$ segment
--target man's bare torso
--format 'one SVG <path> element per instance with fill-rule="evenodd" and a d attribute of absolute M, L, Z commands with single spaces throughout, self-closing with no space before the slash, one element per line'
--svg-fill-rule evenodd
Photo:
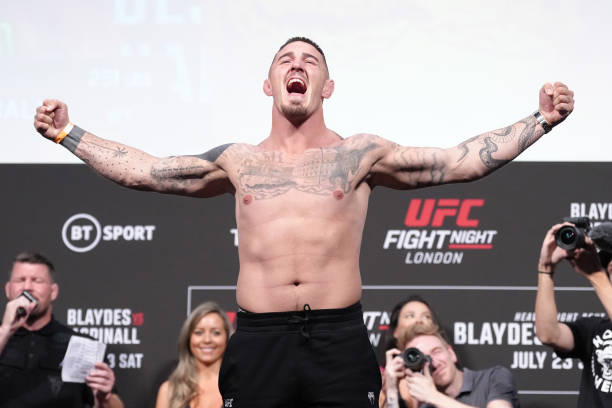
<path fill-rule="evenodd" d="M 378 156 L 376 152 L 381 147 L 372 136 L 358 135 L 339 142 L 333 146 L 308 150 L 296 155 L 266 150 L 260 147 L 241 144 L 230 145 L 217 162 L 225 171 L 235 189 L 236 215 L 239 237 L 240 272 L 238 280 L 237 301 L 242 308 L 255 312 L 283 311 L 301 309 L 306 303 L 315 309 L 346 307 L 358 301 L 361 293 L 361 282 L 359 268 L 359 253 L 371 186 L 367 183 L 370 170 Z"/>

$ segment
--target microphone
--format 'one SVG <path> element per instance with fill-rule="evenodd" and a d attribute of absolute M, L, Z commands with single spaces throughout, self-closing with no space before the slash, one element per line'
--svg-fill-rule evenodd
<path fill-rule="evenodd" d="M 27 298 L 29 302 L 34 302 L 35 304 L 39 304 L 38 303 L 35 297 L 27 291 L 25 290 L 19 295 Z M 16 315 L 16 320 L 18 320 L 24 317 L 27 313 L 24 307 L 20 306 L 17 308 Z"/>

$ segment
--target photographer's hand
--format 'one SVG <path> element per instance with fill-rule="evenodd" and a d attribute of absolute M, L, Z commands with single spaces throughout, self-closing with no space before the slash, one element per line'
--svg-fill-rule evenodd
<path fill-rule="evenodd" d="M 567 223 L 557 224 L 548 230 L 543 241 L 540 253 L 540 256 L 538 264 L 538 272 L 540 273 L 553 275 L 555 267 L 561 260 L 568 257 L 569 255 L 567 251 L 557 246 L 555 239 L 555 233 L 562 227 L 571 225 L 573 224 Z"/>
<path fill-rule="evenodd" d="M 385 400 L 382 406 L 388 408 L 395 408 L 399 407 L 399 400 L 400 396 L 399 391 L 399 381 L 406 376 L 406 370 L 402 359 L 400 350 L 393 348 L 385 352 L 386 362 L 384 376 L 384 382 L 385 386 L 383 391 L 385 395 Z"/>
<path fill-rule="evenodd" d="M 601 264 L 593 241 L 587 236 L 585 239 L 585 247 L 576 249 L 568 258 L 569 262 L 575 270 L 577 272 L 588 279 L 595 273 L 601 273 L 605 276 L 605 271 Z"/>
<path fill-rule="evenodd" d="M 409 394 L 421 403 L 425 403 L 440 408 L 466 408 L 470 406 L 458 401 L 438 390 L 435 384 L 430 371 L 430 363 L 426 363 L 423 370 L 423 373 L 407 370 L 406 379 Z"/>
<path fill-rule="evenodd" d="M 585 241 L 586 245 L 585 248 L 576 249 L 568 260 L 576 272 L 584 276 L 589 280 L 606 311 L 608 317 L 612 319 L 612 286 L 610 279 L 601 263 L 594 244 L 590 238 L 586 237 Z"/>

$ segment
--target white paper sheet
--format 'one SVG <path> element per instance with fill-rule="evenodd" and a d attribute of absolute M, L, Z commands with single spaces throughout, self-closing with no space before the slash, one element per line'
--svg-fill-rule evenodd
<path fill-rule="evenodd" d="M 62 381 L 66 382 L 85 383 L 85 378 L 94 367 L 95 363 L 103 361 L 106 345 L 100 342 L 79 336 L 72 336 L 69 342 L 65 356 L 62 365 Z"/>

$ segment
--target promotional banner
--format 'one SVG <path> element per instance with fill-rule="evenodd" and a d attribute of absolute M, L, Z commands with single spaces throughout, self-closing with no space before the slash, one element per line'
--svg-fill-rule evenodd
<path fill-rule="evenodd" d="M 512 370 L 523 407 L 575 407 L 582 363 L 558 358 L 551 348 L 542 345 L 536 337 L 534 308 L 537 279 L 537 262 L 543 237 L 550 226 L 569 216 L 588 216 L 594 224 L 612 220 L 612 195 L 606 187 L 612 175 L 610 163 L 510 163 L 493 175 L 476 182 L 405 191 L 376 188 L 371 195 L 360 260 L 363 288 L 364 323 L 382 365 L 384 354 L 384 338 L 389 328 L 391 308 L 398 302 L 412 294 L 419 294 L 431 303 L 463 365 L 475 370 L 500 364 Z M 234 323 L 236 311 L 235 288 L 239 268 L 238 246 L 233 197 L 227 195 L 210 199 L 197 199 L 128 190 L 98 176 L 84 165 L 4 164 L 0 166 L 0 181 L 6 190 L 2 200 L 1 263 L 9 271 L 13 256 L 26 249 L 43 253 L 55 263 L 60 291 L 54 306 L 54 317 L 78 332 L 85 333 L 107 344 L 107 359 L 116 374 L 118 391 L 128 408 L 153 406 L 158 388 L 176 365 L 178 331 L 188 313 L 200 303 L 211 299 L 220 303 Z M 555 274 L 556 294 L 560 321 L 571 322 L 582 316 L 604 316 L 604 311 L 589 283 L 565 264 Z"/>

